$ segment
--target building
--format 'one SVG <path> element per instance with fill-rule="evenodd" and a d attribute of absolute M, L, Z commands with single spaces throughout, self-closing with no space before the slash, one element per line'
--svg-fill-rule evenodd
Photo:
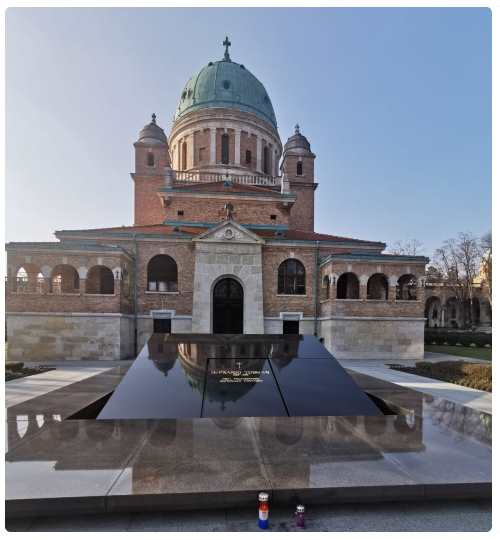
<path fill-rule="evenodd" d="M 132 174 L 136 210 L 133 225 L 113 228 L 56 231 L 57 242 L 11 243 L 7 245 L 8 280 L 6 297 L 9 359 L 113 359 L 133 357 L 152 332 L 238 333 L 271 333 L 296 332 L 319 335 L 337 358 L 421 358 L 423 354 L 425 270 L 427 258 L 382 254 L 386 244 L 314 232 L 315 155 L 298 126 L 283 146 L 280 138 L 273 106 L 264 86 L 244 65 L 231 60 L 227 37 L 223 60 L 208 62 L 183 88 L 171 131 L 167 137 L 154 115 L 134 142 L 135 170 Z"/>

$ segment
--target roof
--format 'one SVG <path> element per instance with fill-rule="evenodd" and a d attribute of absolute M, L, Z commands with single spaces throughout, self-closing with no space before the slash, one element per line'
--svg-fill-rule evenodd
<path fill-rule="evenodd" d="M 139 133 L 138 142 L 150 144 L 167 144 L 167 139 L 163 129 L 157 125 L 156 120 L 156 115 L 153 113 L 151 122 L 142 128 L 142 129 Z"/>
<path fill-rule="evenodd" d="M 81 251 L 113 252 L 118 253 L 128 254 L 126 250 L 119 246 L 73 242 L 11 242 L 6 244 L 6 249 L 9 250 L 23 249 L 34 250 L 50 250 Z"/>
<path fill-rule="evenodd" d="M 235 63 L 228 58 L 220 61 L 210 62 L 193 75 L 183 88 L 175 116 L 175 121 L 193 111 L 208 108 L 232 108 L 251 113 L 270 123 L 276 128 L 277 124 L 273 106 L 264 86 L 243 64 Z"/>
<path fill-rule="evenodd" d="M 427 264 L 430 260 L 424 256 L 413 256 L 403 255 L 385 254 L 381 253 L 377 254 L 373 253 L 345 253 L 343 254 L 332 254 L 326 257 L 321 262 L 321 266 L 332 260 L 366 260 L 370 262 L 375 262 L 416 263 Z"/>
<path fill-rule="evenodd" d="M 144 235 L 167 236 L 185 236 L 194 237 L 214 226 L 220 225 L 217 223 L 212 224 L 204 223 L 200 223 L 200 226 L 196 226 L 191 223 L 187 226 L 180 221 L 178 227 L 171 224 L 167 224 L 137 225 L 83 230 L 70 230 L 56 231 L 56 235 L 61 236 L 84 236 L 88 234 L 93 236 L 104 235 L 117 236 Z M 357 244 L 361 246 L 373 246 L 381 249 L 385 248 L 385 244 L 381 242 L 367 241 L 353 238 L 319 233 L 294 229 L 280 230 L 278 234 L 274 229 L 262 229 L 257 226 L 254 229 L 251 224 L 242 225 L 251 230 L 259 236 L 267 240 L 280 241 L 324 242 Z"/>

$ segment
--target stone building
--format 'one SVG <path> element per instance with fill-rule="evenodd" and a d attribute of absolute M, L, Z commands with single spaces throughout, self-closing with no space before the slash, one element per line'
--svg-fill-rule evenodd
<path fill-rule="evenodd" d="M 242 64 L 230 60 L 226 38 L 224 59 L 207 63 L 183 88 L 169 136 L 158 124 L 155 116 L 140 132 L 135 145 L 135 169 L 132 175 L 135 204 L 133 225 L 111 228 L 55 231 L 57 242 L 11 243 L 7 245 L 8 280 L 6 297 L 9 359 L 79 359 L 124 358 L 134 356 L 152 332 L 242 333 L 317 333 L 337 358 L 421 358 L 423 354 L 425 268 L 427 258 L 382 254 L 386 244 L 314 232 L 315 155 L 298 126 L 283 146 L 280 138 L 273 106 L 263 84 Z"/>

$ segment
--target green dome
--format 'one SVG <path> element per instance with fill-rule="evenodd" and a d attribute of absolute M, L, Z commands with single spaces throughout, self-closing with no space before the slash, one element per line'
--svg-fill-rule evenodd
<path fill-rule="evenodd" d="M 177 120 L 189 112 L 216 107 L 232 108 L 253 114 L 277 127 L 275 113 L 270 99 L 262 83 L 242 65 L 228 60 L 209 62 L 209 64 L 205 66 L 187 82 L 184 88 L 176 111 L 175 120 Z"/>

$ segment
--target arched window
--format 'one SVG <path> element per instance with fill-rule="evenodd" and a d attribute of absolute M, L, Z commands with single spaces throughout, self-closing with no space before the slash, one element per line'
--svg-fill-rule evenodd
<path fill-rule="evenodd" d="M 417 300 L 417 281 L 416 277 L 412 274 L 405 274 L 398 279 L 396 291 L 396 300 Z"/>
<path fill-rule="evenodd" d="M 385 275 L 381 273 L 376 273 L 371 276 L 368 281 L 367 286 L 367 299 L 372 300 L 388 300 L 388 281 Z"/>
<path fill-rule="evenodd" d="M 221 135 L 221 162 L 224 164 L 229 164 L 229 135 L 225 133 Z"/>
<path fill-rule="evenodd" d="M 20 267 L 16 275 L 16 291 L 19 292 L 28 292 L 28 283 L 29 279 L 28 274 L 24 267 Z"/>
<path fill-rule="evenodd" d="M 266 144 L 263 149 L 263 171 L 265 174 L 269 174 L 269 148 Z"/>
<path fill-rule="evenodd" d="M 306 293 L 305 288 L 305 269 L 302 263 L 295 259 L 287 259 L 280 264 L 278 271 L 278 294 L 304 295 Z"/>
<path fill-rule="evenodd" d="M 72 265 L 62 264 L 56 266 L 53 270 L 51 275 L 50 292 L 55 294 L 70 293 L 78 293 L 80 284 L 78 272 L 76 270 Z"/>
<path fill-rule="evenodd" d="M 112 271 L 106 266 L 99 265 L 91 268 L 87 274 L 86 283 L 86 293 L 91 294 L 114 294 L 114 277 Z"/>
<path fill-rule="evenodd" d="M 187 143 L 185 142 L 183 142 L 181 147 L 182 149 L 181 166 L 181 170 L 186 170 L 187 168 Z"/>
<path fill-rule="evenodd" d="M 427 298 L 425 308 L 426 326 L 432 328 L 441 326 L 441 302 L 439 298 L 435 296 Z"/>
<path fill-rule="evenodd" d="M 246 150 L 245 155 L 245 163 L 248 165 L 250 165 L 252 161 L 252 154 L 251 150 Z"/>
<path fill-rule="evenodd" d="M 296 172 L 297 176 L 301 176 L 303 173 L 303 165 L 301 161 L 298 161 L 297 163 Z"/>
<path fill-rule="evenodd" d="M 330 279 L 328 275 L 325 275 L 322 280 L 322 296 L 325 300 L 330 298 Z"/>
<path fill-rule="evenodd" d="M 148 152 L 147 155 L 147 166 L 152 167 L 155 165 L 155 158 L 153 153 L 152 152 Z"/>
<path fill-rule="evenodd" d="M 147 269 L 147 287 L 149 291 L 168 292 L 173 292 L 177 291 L 177 265 L 174 259 L 167 255 L 156 255 L 149 261 Z"/>
<path fill-rule="evenodd" d="M 359 299 L 359 279 L 353 272 L 348 272 L 341 275 L 337 281 L 337 299 Z"/>

